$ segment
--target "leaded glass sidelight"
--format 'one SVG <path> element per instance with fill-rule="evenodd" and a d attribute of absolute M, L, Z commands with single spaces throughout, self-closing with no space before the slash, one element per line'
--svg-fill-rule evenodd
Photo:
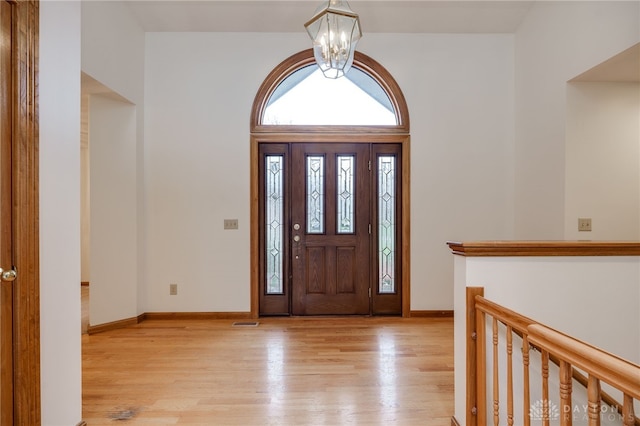
<path fill-rule="evenodd" d="M 345 234 L 354 233 L 354 177 L 355 157 L 352 155 L 338 155 L 337 161 L 337 233 Z"/>
<path fill-rule="evenodd" d="M 378 156 L 378 256 L 379 269 L 378 278 L 378 289 L 379 293 L 396 293 L 395 273 L 396 267 L 395 263 L 396 245 L 395 227 L 396 217 L 396 156 Z"/>
<path fill-rule="evenodd" d="M 325 182 L 324 178 L 325 174 L 324 156 L 313 156 L 307 156 L 306 172 L 307 186 L 307 201 L 306 205 L 307 213 L 307 233 L 312 234 L 324 234 L 325 213 L 324 208 Z"/>
<path fill-rule="evenodd" d="M 266 290 L 266 294 L 283 294 L 283 284 L 284 280 L 283 271 L 283 239 L 284 223 L 283 214 L 284 210 L 283 171 L 284 158 L 280 155 L 267 155 L 265 160 L 265 228 Z"/>

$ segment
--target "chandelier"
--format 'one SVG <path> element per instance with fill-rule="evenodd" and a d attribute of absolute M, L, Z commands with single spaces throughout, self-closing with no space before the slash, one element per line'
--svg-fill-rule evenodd
<path fill-rule="evenodd" d="M 304 25 L 313 42 L 314 57 L 325 77 L 334 79 L 344 76 L 348 71 L 353 63 L 356 45 L 362 35 L 358 15 L 351 10 L 347 1 L 337 0 L 330 0 L 318 8 L 315 15 Z"/>

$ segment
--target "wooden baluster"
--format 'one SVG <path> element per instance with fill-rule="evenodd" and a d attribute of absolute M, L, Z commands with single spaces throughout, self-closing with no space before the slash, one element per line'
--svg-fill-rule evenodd
<path fill-rule="evenodd" d="M 507 342 L 507 425 L 512 426 L 513 424 L 513 380 L 512 357 L 512 326 L 507 326 L 506 336 Z"/>
<path fill-rule="evenodd" d="M 549 362 L 549 353 L 543 350 L 542 353 L 542 391 L 543 413 L 543 426 L 549 426 L 550 413 L 549 411 L 550 405 L 548 384 L 549 368 L 548 364 Z"/>
<path fill-rule="evenodd" d="M 477 338 L 476 342 L 477 358 L 476 364 L 477 370 L 477 379 L 476 398 L 477 402 L 476 411 L 476 415 L 477 425 L 486 425 L 487 413 L 487 398 L 486 385 L 487 381 L 486 372 L 487 364 L 486 345 L 487 341 L 486 320 L 486 314 L 480 310 L 476 310 L 476 316 Z"/>
<path fill-rule="evenodd" d="M 601 390 L 600 383 L 599 379 L 594 376 L 589 375 L 588 380 L 588 386 L 587 390 L 588 398 L 588 410 L 589 426 L 600 426 L 600 396 Z"/>
<path fill-rule="evenodd" d="M 634 411 L 633 398 L 629 395 L 625 393 L 624 395 L 622 415 L 623 415 L 623 426 L 634 426 L 635 422 L 635 415 Z"/>
<path fill-rule="evenodd" d="M 496 318 L 493 318 L 493 412 L 494 426 L 499 425 L 499 389 L 498 354 L 498 322 Z"/>
<path fill-rule="evenodd" d="M 572 366 L 568 362 L 560 360 L 560 398 L 561 420 L 561 426 L 572 426 Z"/>
<path fill-rule="evenodd" d="M 523 395 L 523 404 L 524 426 L 530 426 L 531 417 L 530 414 L 531 407 L 530 402 L 530 395 L 529 372 L 529 353 L 530 349 L 528 339 L 528 335 L 524 333 L 523 338 L 522 346 L 523 366 L 523 380 L 524 384 Z"/>

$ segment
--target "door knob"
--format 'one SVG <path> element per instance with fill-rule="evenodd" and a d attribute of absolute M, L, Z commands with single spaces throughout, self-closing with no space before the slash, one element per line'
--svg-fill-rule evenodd
<path fill-rule="evenodd" d="M 0 275 L 2 280 L 10 282 L 15 280 L 17 276 L 17 272 L 15 270 L 11 270 L 3 271 L 0 267 Z"/>
<path fill-rule="evenodd" d="M 296 235 L 297 236 L 293 236 L 295 237 L 293 238 L 295 242 L 299 242 L 300 240 L 300 236 Z"/>
<path fill-rule="evenodd" d="M 297 224 L 294 224 L 293 228 L 295 229 L 293 230 L 297 230 L 296 231 L 300 229 L 300 224 L 296 223 Z"/>

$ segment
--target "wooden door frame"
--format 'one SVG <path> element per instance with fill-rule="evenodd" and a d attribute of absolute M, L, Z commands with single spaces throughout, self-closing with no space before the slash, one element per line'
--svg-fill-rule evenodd
<path fill-rule="evenodd" d="M 359 133 L 347 134 L 323 134 L 311 133 L 307 134 L 275 133 L 251 135 L 250 144 L 250 275 L 251 318 L 259 318 L 260 284 L 259 280 L 260 274 L 259 249 L 260 234 L 259 211 L 259 181 L 258 164 L 260 160 L 259 151 L 259 144 L 280 143 L 300 143 L 303 138 L 305 142 L 342 143 L 346 140 L 350 143 L 385 144 L 396 143 L 401 145 L 402 169 L 402 218 L 401 233 L 403 242 L 401 247 L 402 259 L 401 265 L 402 311 L 402 317 L 410 317 L 410 169 L 409 154 L 410 136 L 400 134 L 365 134 Z"/>
<path fill-rule="evenodd" d="M 40 341 L 39 254 L 39 147 L 38 85 L 39 31 L 39 2 L 35 0 L 0 0 L 10 2 L 13 14 L 12 39 L 12 88 L 13 116 L 12 133 L 13 261 L 18 273 L 13 290 L 13 324 L 14 424 L 27 425 L 41 425 Z"/>

